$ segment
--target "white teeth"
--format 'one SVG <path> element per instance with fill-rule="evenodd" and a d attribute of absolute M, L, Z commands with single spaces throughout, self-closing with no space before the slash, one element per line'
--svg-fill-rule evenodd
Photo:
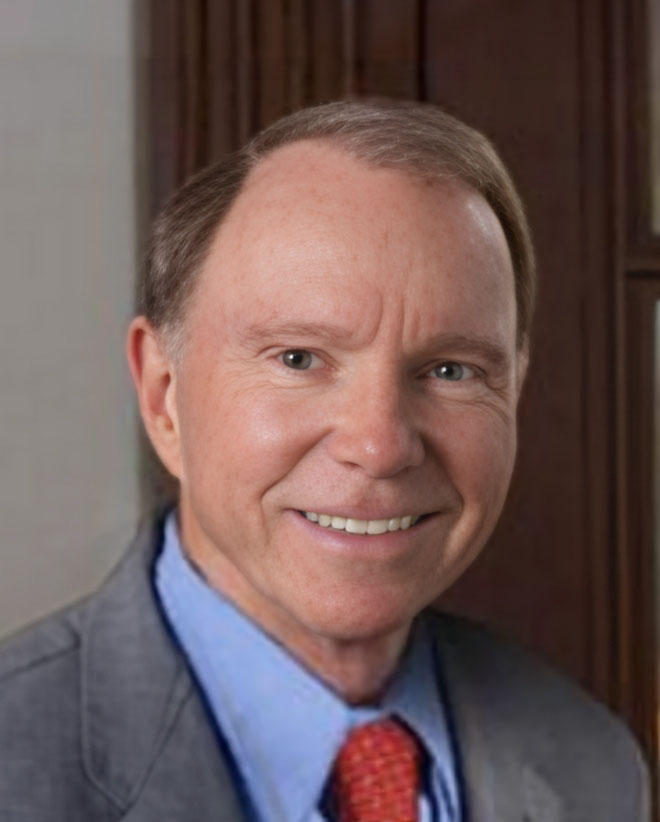
<path fill-rule="evenodd" d="M 348 533 L 359 534 L 366 534 L 368 526 L 368 521 L 353 519 L 350 518 L 346 520 L 345 529 Z"/>
<path fill-rule="evenodd" d="M 344 531 L 354 534 L 362 534 L 377 535 L 407 529 L 416 524 L 421 517 L 409 515 L 387 519 L 373 520 L 361 520 L 343 517 L 338 515 L 318 514 L 314 512 L 303 512 L 304 516 L 310 521 L 318 524 L 323 527 L 328 527 L 340 531 Z"/>
<path fill-rule="evenodd" d="M 388 529 L 388 520 L 372 520 L 368 521 L 367 528 L 367 533 L 371 535 L 375 535 L 380 534 L 387 533 Z"/>

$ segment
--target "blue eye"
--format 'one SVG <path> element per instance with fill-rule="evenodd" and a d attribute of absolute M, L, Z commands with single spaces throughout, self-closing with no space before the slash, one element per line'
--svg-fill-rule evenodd
<path fill-rule="evenodd" d="M 283 352 L 280 356 L 282 363 L 288 367 L 295 370 L 306 370 L 310 368 L 315 356 L 308 351 L 300 349 L 293 349 Z"/>
<path fill-rule="evenodd" d="M 443 380 L 456 382 L 471 378 L 475 373 L 473 369 L 468 366 L 449 361 L 436 366 L 432 371 L 433 375 Z"/>

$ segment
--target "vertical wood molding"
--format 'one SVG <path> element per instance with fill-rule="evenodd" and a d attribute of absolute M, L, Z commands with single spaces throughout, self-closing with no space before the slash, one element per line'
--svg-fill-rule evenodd
<path fill-rule="evenodd" d="M 652 128 L 651 111 L 653 105 L 660 106 L 660 100 L 651 101 L 650 69 L 649 4 L 658 0 L 628 0 L 621 9 L 621 24 L 625 38 L 623 51 L 624 65 L 624 76 L 622 80 L 625 95 L 626 139 L 627 211 L 628 253 L 637 256 L 652 256 L 660 262 L 660 238 L 652 233 L 652 174 L 651 151 Z M 655 50 L 660 49 L 660 44 L 654 43 Z"/>
<path fill-rule="evenodd" d="M 621 708 L 630 725 L 642 743 L 650 763 L 654 782 L 657 786 L 659 757 L 658 642 L 660 638 L 658 628 L 657 551 L 655 543 L 654 488 L 654 413 L 657 400 L 656 396 L 655 307 L 660 298 L 660 277 L 646 272 L 629 271 L 626 280 L 626 323 L 625 346 L 627 367 L 625 376 L 627 415 L 627 423 L 625 432 L 627 517 L 625 523 L 625 555 L 620 556 L 627 596 L 620 598 L 620 602 L 627 610 L 620 613 L 622 652 L 626 662 L 618 671 Z"/>
<path fill-rule="evenodd" d="M 427 101 L 427 87 L 426 83 L 428 56 L 429 54 L 428 45 L 428 40 L 430 33 L 428 27 L 428 17 L 427 13 L 429 0 L 416 0 L 416 23 L 417 41 L 416 45 L 417 61 L 417 90 L 418 100 Z"/>
<path fill-rule="evenodd" d="M 417 0 L 388 0 L 388 14 L 383 14 L 381 0 L 359 0 L 353 23 L 356 53 L 354 61 L 355 71 L 354 90 L 358 95 L 381 96 L 409 99 L 420 99 L 419 88 L 419 51 L 420 37 L 418 29 L 420 22 Z"/>
<path fill-rule="evenodd" d="M 149 79 L 150 106 L 152 214 L 159 209 L 167 197 L 189 175 L 205 162 L 207 150 L 206 112 L 208 91 L 207 86 L 205 37 L 206 0 L 150 0 L 150 36 L 152 51 Z"/>
<path fill-rule="evenodd" d="M 179 7 L 179 19 L 182 42 L 180 49 L 181 82 L 179 86 L 180 100 L 179 104 L 181 141 L 179 174 L 181 179 L 185 179 L 205 164 L 207 155 L 207 137 L 206 118 L 208 91 L 207 83 L 206 24 L 206 2 L 199 0 L 199 2 L 184 2 Z"/>
<path fill-rule="evenodd" d="M 342 75 L 343 81 L 342 85 L 344 97 L 353 97 L 357 90 L 356 38 L 357 34 L 357 18 L 355 6 L 355 0 L 342 0 L 342 24 L 341 28 L 342 34 L 342 64 L 343 70 Z"/>
<path fill-rule="evenodd" d="M 236 145 L 242 145 L 254 130 L 254 103 L 257 93 L 255 82 L 254 65 L 254 0 L 234 0 L 232 7 L 235 24 L 234 37 L 235 49 L 234 53 L 235 69 L 236 97 L 235 119 L 236 125 Z"/>
<path fill-rule="evenodd" d="M 308 92 L 306 103 L 326 102 L 346 96 L 345 81 L 345 36 L 344 27 L 345 15 L 344 0 L 336 0 L 330 4 L 325 0 L 306 0 L 307 38 L 306 54 L 307 58 Z"/>
<path fill-rule="evenodd" d="M 579 213 L 581 238 L 580 261 L 584 282 L 580 311 L 580 350 L 584 383 L 581 406 L 581 424 L 584 464 L 582 491 L 585 507 L 584 526 L 584 546 L 590 571 L 584 606 L 586 676 L 591 689 L 612 705 L 616 702 L 614 679 L 615 651 L 612 640 L 616 620 L 612 601 L 611 580 L 616 567 L 615 481 L 616 460 L 614 450 L 607 445 L 615 440 L 615 418 L 613 406 L 601 402 L 613 389 L 612 364 L 616 356 L 616 340 L 613 332 L 616 293 L 614 286 L 616 267 L 611 248 L 602 238 L 613 237 L 614 193 L 610 177 L 612 148 L 607 127 L 611 102 L 607 78 L 602 71 L 607 59 L 607 14 L 602 0 L 583 0 L 576 7 L 579 47 L 580 186 L 579 191 Z M 601 405 L 598 422 L 594 423 L 593 407 Z"/>
<path fill-rule="evenodd" d="M 295 110 L 304 106 L 309 99 L 309 65 L 310 57 L 308 51 L 309 35 L 308 4 L 303 0 L 289 0 L 288 7 L 288 18 L 286 32 L 286 51 L 289 56 L 286 82 L 287 88 L 288 106 L 290 110 Z"/>
<path fill-rule="evenodd" d="M 652 236 L 650 198 L 651 172 L 649 149 L 650 108 L 648 74 L 647 0 L 610 0 L 608 7 L 611 22 L 609 36 L 611 73 L 612 115 L 615 263 L 613 284 L 616 294 L 616 473 L 617 549 L 615 570 L 612 576 L 615 665 L 613 672 L 616 698 L 615 704 L 642 743 L 651 767 L 654 819 L 658 818 L 660 683 L 658 613 L 658 561 L 654 522 L 654 482 L 652 458 L 655 438 L 653 411 L 657 401 L 652 380 L 658 366 L 653 348 L 656 301 L 660 300 L 660 238 Z"/>

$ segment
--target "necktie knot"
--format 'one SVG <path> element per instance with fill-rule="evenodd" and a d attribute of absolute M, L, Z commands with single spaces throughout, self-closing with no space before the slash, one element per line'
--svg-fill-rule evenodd
<path fill-rule="evenodd" d="M 349 734 L 337 757 L 333 771 L 335 796 L 339 813 L 339 822 L 416 822 L 420 778 L 421 750 L 416 737 L 405 727 L 393 719 L 387 719 L 357 727 Z"/>

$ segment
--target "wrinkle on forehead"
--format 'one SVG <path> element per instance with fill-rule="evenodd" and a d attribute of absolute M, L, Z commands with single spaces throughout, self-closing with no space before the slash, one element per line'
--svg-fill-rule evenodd
<path fill-rule="evenodd" d="M 510 311 L 515 314 L 513 271 L 506 239 L 497 217 L 479 194 L 461 184 L 428 185 L 399 171 L 371 167 L 332 145 L 296 143 L 276 151 L 257 166 L 220 229 L 205 264 L 203 277 L 214 281 L 215 303 L 238 322 L 247 311 L 263 314 L 285 311 L 291 321 L 317 318 L 320 323 L 339 316 L 363 338 L 373 338 L 385 320 L 390 330 L 409 340 L 446 329 L 463 333 L 465 316 L 488 321 L 493 330 L 506 334 Z"/>

